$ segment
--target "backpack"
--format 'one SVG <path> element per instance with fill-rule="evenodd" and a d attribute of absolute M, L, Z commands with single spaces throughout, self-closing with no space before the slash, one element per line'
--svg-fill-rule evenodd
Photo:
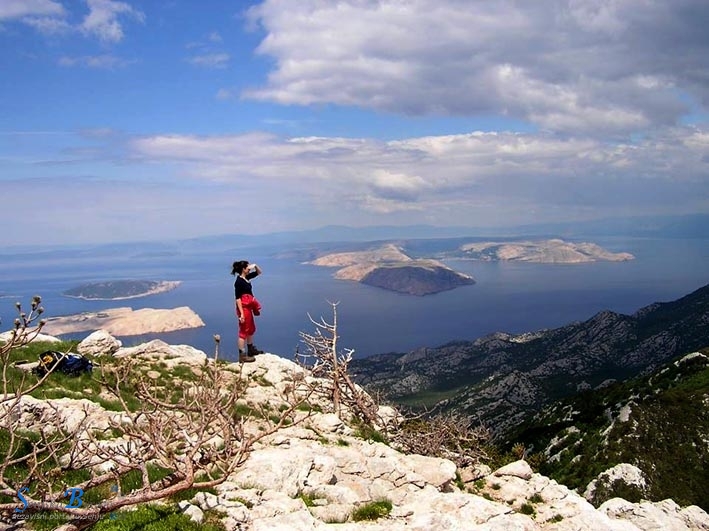
<path fill-rule="evenodd" d="M 91 372 L 93 367 L 91 362 L 82 355 L 70 353 L 66 354 L 56 351 L 49 350 L 40 354 L 38 365 L 31 371 L 37 376 L 42 377 L 54 368 L 55 373 L 56 371 L 72 376 L 78 376 L 86 372 Z"/>

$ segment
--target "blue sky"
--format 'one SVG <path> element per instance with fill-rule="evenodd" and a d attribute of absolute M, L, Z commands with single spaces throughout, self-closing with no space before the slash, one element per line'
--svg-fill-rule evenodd
<path fill-rule="evenodd" d="M 0 244 L 65 244 L 182 238 L 221 233 L 252 233 L 311 228 L 329 224 L 427 224 L 488 227 L 621 216 L 709 213 L 709 4 L 704 0 L 551 0 L 543 2 L 515 2 L 507 0 L 266 0 L 259 2 L 164 0 L 0 0 Z"/>

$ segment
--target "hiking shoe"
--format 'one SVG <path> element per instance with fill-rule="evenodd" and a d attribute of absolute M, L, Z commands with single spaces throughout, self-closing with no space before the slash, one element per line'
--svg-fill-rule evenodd
<path fill-rule="evenodd" d="M 251 356 L 259 355 L 264 353 L 265 352 L 261 350 L 256 347 L 252 344 L 248 344 L 248 355 Z"/>
<path fill-rule="evenodd" d="M 239 356 L 239 363 L 246 363 L 253 362 L 255 361 L 255 357 L 247 354 L 240 353 Z"/>

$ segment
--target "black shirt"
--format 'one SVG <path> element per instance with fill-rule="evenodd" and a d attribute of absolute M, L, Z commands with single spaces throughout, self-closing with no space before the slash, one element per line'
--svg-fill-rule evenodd
<path fill-rule="evenodd" d="M 246 275 L 247 280 L 238 275 L 234 283 L 235 295 L 235 299 L 239 299 L 242 295 L 246 294 L 253 295 L 252 286 L 248 280 L 252 279 L 259 275 L 255 271 L 250 273 Z"/>

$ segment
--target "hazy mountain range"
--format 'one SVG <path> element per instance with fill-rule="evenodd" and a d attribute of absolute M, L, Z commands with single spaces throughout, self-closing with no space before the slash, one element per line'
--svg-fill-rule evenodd
<path fill-rule="evenodd" d="M 174 254 L 212 250 L 245 249 L 268 246 L 277 248 L 306 243 L 331 242 L 365 242 L 381 240 L 406 239 L 481 237 L 516 237 L 529 236 L 549 238 L 557 237 L 568 238 L 603 236 L 614 236 L 668 238 L 709 238 L 709 214 L 692 214 L 683 216 L 629 217 L 577 222 L 566 222 L 500 227 L 435 226 L 427 225 L 379 226 L 357 227 L 331 225 L 314 229 L 287 231 L 259 234 L 219 234 L 174 241 L 143 241 L 86 245 L 28 246 L 9 246 L 0 251 L 0 256 L 5 256 L 29 253 L 36 257 L 41 255 L 77 257 L 77 253 L 89 252 L 93 255 L 117 253 L 167 256 Z"/>

